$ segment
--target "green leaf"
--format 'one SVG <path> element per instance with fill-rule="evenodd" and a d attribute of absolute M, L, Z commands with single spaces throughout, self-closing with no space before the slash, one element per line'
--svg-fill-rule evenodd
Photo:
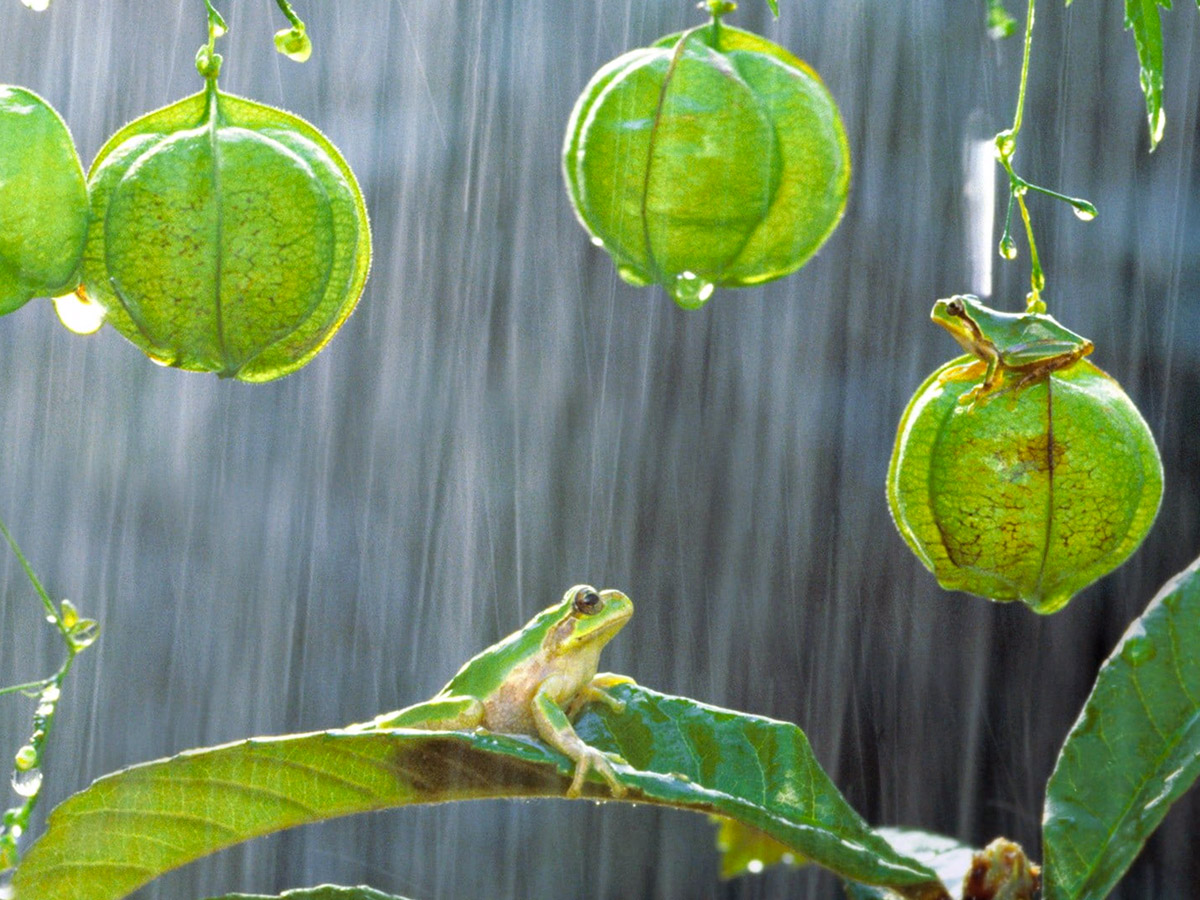
<path fill-rule="evenodd" d="M 987 0 L 987 22 L 988 34 L 993 40 L 997 40 L 1009 37 L 1016 32 L 1017 22 L 1008 12 L 1002 0 Z M 1068 6 L 1071 0 L 1066 0 Z"/>
<path fill-rule="evenodd" d="M 1161 139 L 1165 128 L 1165 114 L 1162 107 L 1163 81 L 1163 49 L 1159 5 L 1170 10 L 1170 0 L 1125 0 L 1125 28 L 1133 31 L 1140 67 L 1139 81 L 1146 99 L 1150 141 L 1150 150 L 1153 151 Z"/>
<path fill-rule="evenodd" d="M 965 877 L 971 865 L 975 850 L 949 837 L 913 829 L 883 827 L 876 831 L 899 851 L 920 861 L 936 872 L 944 890 L 954 896 L 958 896 Z M 848 900 L 896 900 L 900 895 L 886 888 L 866 885 L 847 881 L 843 884 Z"/>
<path fill-rule="evenodd" d="M 1200 771 L 1200 558 L 1161 589 L 1142 616 L 1133 623 L 1102 668 L 1082 712 L 1068 736 L 1049 781 L 1043 825 L 1046 900 L 1086 900 L 1105 897 L 1126 870 L 1173 803 L 1192 785 Z"/>
<path fill-rule="evenodd" d="M 290 890 L 278 895 L 227 894 L 210 900 L 405 900 L 405 898 L 380 892 L 365 886 L 348 887 L 329 885 L 322 885 L 311 888 Z"/>
<path fill-rule="evenodd" d="M 410 804 L 499 797 L 564 796 L 575 764 L 534 738 L 478 732 L 432 732 L 399 729 L 379 732 L 343 730 L 247 740 L 138 765 L 101 778 L 51 812 L 46 834 L 30 848 L 13 879 L 17 900 L 117 900 L 163 872 L 252 837 L 337 816 Z M 893 886 L 907 897 L 920 897 L 934 879 L 933 871 L 897 852 L 856 814 L 819 766 L 803 733 L 792 724 L 736 713 L 625 684 L 612 691 L 627 703 L 623 714 L 593 705 L 578 718 L 575 729 L 586 742 L 629 761 L 615 767 L 628 801 L 664 805 L 735 818 L 849 879 Z M 610 797 L 599 777 L 585 785 L 585 798 Z"/>

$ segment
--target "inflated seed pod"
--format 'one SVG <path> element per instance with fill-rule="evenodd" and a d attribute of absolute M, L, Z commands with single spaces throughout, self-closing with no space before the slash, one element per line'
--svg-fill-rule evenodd
<path fill-rule="evenodd" d="M 659 283 L 685 308 L 699 307 L 717 287 L 743 287 L 779 278 L 801 267 L 832 232 L 844 211 L 850 180 L 849 150 L 838 109 L 816 73 L 788 51 L 756 35 L 715 22 L 622 55 L 600 69 L 585 88 L 571 113 L 564 145 L 564 174 L 570 199 L 581 223 L 612 257 L 622 278 L 636 285 Z"/>
<path fill-rule="evenodd" d="M 85 253 L 84 278 L 87 294 L 105 308 L 107 321 L 156 362 L 248 381 L 266 381 L 291 373 L 315 356 L 352 311 L 363 289 L 370 261 L 370 235 L 366 211 L 356 179 L 337 149 L 311 124 L 287 112 L 221 92 L 212 77 L 204 91 L 135 120 L 112 137 L 99 152 L 88 176 L 93 218 Z"/>
<path fill-rule="evenodd" d="M 88 222 L 88 202 L 83 171 L 69 131 L 60 116 L 43 98 L 24 88 L 0 84 L 0 315 L 12 312 L 34 297 L 49 297 L 72 291 L 78 283 L 78 274 Z"/>
<path fill-rule="evenodd" d="M 1041 614 L 1061 609 L 1075 593 L 1121 564 L 1140 544 L 1154 520 L 1162 495 L 1162 468 L 1153 437 L 1138 410 L 1114 379 L 1084 359 L 1028 385 L 972 404 L 960 403 L 965 391 L 984 382 L 985 364 L 969 356 L 950 361 L 931 374 L 913 396 L 900 422 L 887 478 L 888 500 L 895 523 L 907 543 L 945 589 L 965 591 L 999 601 L 1020 600 Z"/>

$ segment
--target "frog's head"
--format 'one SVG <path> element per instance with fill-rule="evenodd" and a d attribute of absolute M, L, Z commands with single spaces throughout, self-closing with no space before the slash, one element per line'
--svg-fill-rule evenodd
<path fill-rule="evenodd" d="M 633 605 L 630 599 L 620 591 L 609 589 L 598 591 L 590 585 L 576 585 L 567 591 L 560 606 L 558 619 L 547 633 L 543 643 L 544 648 L 560 654 L 575 652 L 585 647 L 600 649 L 627 623 L 633 612 Z"/>
<path fill-rule="evenodd" d="M 935 302 L 931 315 L 931 320 L 946 329 L 967 352 L 977 353 L 977 347 L 987 340 L 980 328 L 979 322 L 989 312 L 976 296 L 968 295 L 956 295 L 946 299 L 940 299 Z"/>

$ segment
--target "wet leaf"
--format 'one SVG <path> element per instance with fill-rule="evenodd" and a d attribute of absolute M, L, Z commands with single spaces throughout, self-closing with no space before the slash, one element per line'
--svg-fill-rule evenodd
<path fill-rule="evenodd" d="M 46 297 L 67 293 L 76 287 L 88 221 L 88 203 L 82 167 L 69 131 L 60 116 L 44 99 L 22 87 L 0 85 L 0 315 L 12 312 L 34 297 Z"/>
<path fill-rule="evenodd" d="M 951 896 L 959 897 L 965 875 L 971 866 L 974 850 L 952 838 L 914 829 L 882 827 L 876 831 L 899 851 L 923 863 L 937 874 L 943 890 Z M 864 885 L 848 881 L 843 883 L 848 900 L 897 900 L 901 896 L 887 888 Z M 938 895 L 931 893 L 931 898 Z"/>
<path fill-rule="evenodd" d="M 380 892 L 365 886 L 348 887 L 329 885 L 323 885 L 311 888 L 290 890 L 278 895 L 242 894 L 226 894 L 209 900 L 405 900 L 405 898 Z"/>
<path fill-rule="evenodd" d="M 1046 900 L 1098 900 L 1109 893 L 1176 800 L 1191 787 L 1200 771 L 1200 558 L 1161 589 L 1141 617 L 1132 624 L 1102 668 L 1082 712 L 1068 736 L 1048 784 L 1043 829 Z"/>
<path fill-rule="evenodd" d="M 1170 0 L 1125 0 L 1125 27 L 1133 32 L 1140 67 L 1139 79 L 1146 101 L 1151 152 L 1161 140 L 1165 127 L 1165 114 L 1163 108 L 1163 52 L 1161 22 L 1159 6 L 1170 9 Z"/>
<path fill-rule="evenodd" d="M 46 833 L 29 850 L 15 875 L 16 900 L 117 900 L 163 872 L 252 837 L 343 815 L 410 804 L 507 797 L 563 797 L 575 764 L 531 737 L 479 733 L 399 731 L 334 731 L 245 740 L 136 766 L 105 776 L 52 811 Z M 629 761 L 615 767 L 628 801 L 664 805 L 737 819 L 846 878 L 898 887 L 907 897 L 920 897 L 934 874 L 875 834 L 847 803 L 818 764 L 802 731 L 789 723 L 741 714 L 624 684 L 612 691 L 628 704 L 620 715 L 594 705 L 580 715 L 575 728 L 584 740 Z M 584 786 L 585 798 L 609 799 L 607 786 L 596 776 Z"/>

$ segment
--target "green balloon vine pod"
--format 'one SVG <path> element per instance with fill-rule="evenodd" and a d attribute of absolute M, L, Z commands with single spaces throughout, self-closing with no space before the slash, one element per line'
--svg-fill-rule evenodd
<path fill-rule="evenodd" d="M 782 277 L 801 267 L 832 232 L 844 211 L 850 180 L 850 153 L 838 109 L 816 73 L 788 51 L 756 35 L 724 25 L 719 18 L 732 4 L 710 2 L 712 22 L 625 54 L 600 68 L 581 94 L 569 119 L 564 146 L 564 177 L 575 213 L 594 241 L 610 253 L 623 280 L 636 285 L 661 284 L 685 309 L 703 306 L 716 288 L 750 286 Z"/>
<path fill-rule="evenodd" d="M 212 40 L 197 56 L 197 67 L 206 80 L 205 90 L 133 121 L 111 138 L 98 153 L 88 176 L 93 218 L 84 259 L 84 280 L 88 297 L 105 307 L 107 321 L 154 360 L 163 364 L 253 382 L 280 378 L 308 363 L 352 312 L 366 281 L 370 258 L 370 232 L 365 206 L 356 178 L 336 148 L 313 125 L 287 112 L 221 92 L 216 84 L 221 57 L 212 52 Z M 224 31 L 209 20 L 213 37 Z"/>
<path fill-rule="evenodd" d="M 21 87 L 0 85 L 0 315 L 12 312 L 34 297 L 54 296 L 72 291 L 79 282 L 79 269 L 88 222 L 88 201 L 82 166 L 69 131 L 58 113 L 41 96 Z"/>
<path fill-rule="evenodd" d="M 887 478 L 888 501 L 896 526 L 910 547 L 946 590 L 962 590 L 999 601 L 1021 600 L 1039 613 L 1052 613 L 1065 606 L 1075 593 L 1121 564 L 1140 544 L 1154 521 L 1162 495 L 1162 467 L 1153 437 L 1134 404 L 1112 378 L 1083 358 L 1093 346 L 1045 314 L 999 314 L 970 297 L 955 297 L 935 304 L 933 319 L 949 329 L 971 354 L 943 364 L 917 389 L 900 422 Z"/>

